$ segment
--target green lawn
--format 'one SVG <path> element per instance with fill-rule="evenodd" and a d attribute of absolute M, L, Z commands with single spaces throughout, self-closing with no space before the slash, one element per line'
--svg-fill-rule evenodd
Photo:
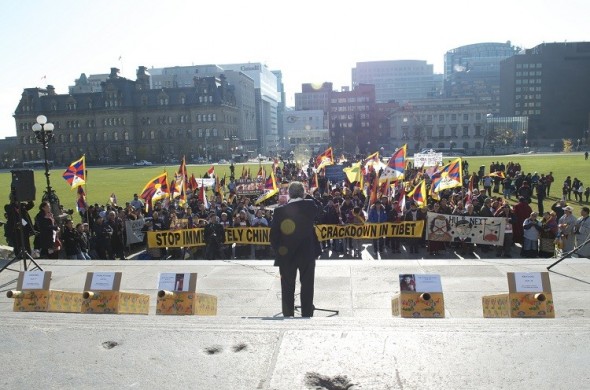
<path fill-rule="evenodd" d="M 561 196 L 561 185 L 567 176 L 577 177 L 586 185 L 590 185 L 590 160 L 586 161 L 582 153 L 554 154 L 548 155 L 540 154 L 478 157 L 466 157 L 470 171 L 477 171 L 480 165 L 485 165 L 487 173 L 492 160 L 506 163 L 510 161 L 519 162 L 524 172 L 532 172 L 546 173 L 552 171 L 556 180 L 551 191 L 551 197 L 545 200 L 545 209 L 549 209 L 551 204 Z M 107 204 L 111 193 L 115 193 L 120 205 L 131 200 L 134 193 L 139 193 L 148 181 L 164 171 L 168 172 L 170 181 L 179 165 L 172 166 L 142 167 L 118 167 L 110 168 L 87 166 L 88 172 L 86 190 L 88 203 Z M 66 209 L 75 208 L 76 204 L 76 191 L 70 190 L 66 181 L 61 177 L 66 167 L 51 170 L 51 184 Z M 46 181 L 43 170 L 35 170 L 35 181 L 38 205 L 46 185 Z M 10 190 L 11 174 L 7 171 L 0 173 L 0 188 L 5 188 L 4 199 L 7 204 Z M 202 177 L 211 165 L 189 165 L 187 169 L 189 174 L 193 174 L 197 177 Z M 240 176 L 244 166 L 250 169 L 252 175 L 256 175 L 259 167 L 255 162 L 251 164 L 236 164 L 235 175 Z M 226 174 L 229 179 L 229 165 L 215 165 L 215 173 L 219 178 Z M 579 205 L 572 201 L 575 210 L 574 214 L 579 216 Z M 0 243 L 4 243 L 4 237 L 0 236 Z M 32 215 L 36 215 L 37 209 L 34 209 Z M 270 168 L 271 163 L 265 165 Z M 532 207 L 537 208 L 534 203 Z"/>

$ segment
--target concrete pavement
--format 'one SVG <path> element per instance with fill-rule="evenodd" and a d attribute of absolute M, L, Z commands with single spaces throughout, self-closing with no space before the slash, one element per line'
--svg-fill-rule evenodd
<path fill-rule="evenodd" d="M 537 389 L 590 388 L 590 374 L 587 370 L 590 353 L 590 261 L 586 259 L 567 259 L 552 269 L 550 275 L 556 311 L 556 319 L 482 319 L 481 296 L 507 292 L 506 272 L 545 271 L 552 259 L 446 259 L 366 260 L 320 260 L 317 265 L 315 306 L 319 308 L 339 310 L 339 316 L 327 317 L 328 313 L 318 311 L 313 319 L 283 319 L 280 315 L 280 286 L 278 272 L 270 260 L 252 261 L 94 261 L 40 260 L 42 267 L 53 272 L 52 288 L 82 292 L 86 271 L 123 271 L 121 290 L 150 294 L 150 316 L 40 313 L 13 313 L 11 299 L 6 298 L 5 291 L 15 287 L 16 272 L 0 272 L 0 345 L 5 360 L 0 366 L 0 388 L 12 389 L 39 388 L 49 389 L 114 388 L 160 389 L 184 387 L 203 389 L 506 389 L 531 387 Z M 159 272 L 198 272 L 197 291 L 215 295 L 219 298 L 218 317 L 172 317 L 155 315 L 156 279 Z M 440 273 L 445 296 L 446 318 L 429 320 L 392 318 L 391 298 L 399 289 L 399 273 Z"/>

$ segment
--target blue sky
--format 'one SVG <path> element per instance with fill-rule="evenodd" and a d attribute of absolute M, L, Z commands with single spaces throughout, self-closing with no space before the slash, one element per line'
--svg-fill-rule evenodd
<path fill-rule="evenodd" d="M 441 1 L 376 1 L 348 2 L 323 0 L 264 0 L 211 2 L 168 0 L 119 1 L 59 0 L 4 1 L 0 3 L 2 42 L 0 46 L 1 69 L 0 76 L 0 138 L 16 135 L 13 114 L 24 88 L 54 85 L 58 93 L 67 93 L 67 88 L 82 74 L 108 73 L 111 67 L 120 67 L 123 76 L 134 79 L 137 66 L 158 67 L 179 65 L 260 62 L 283 72 L 288 105 L 293 105 L 293 93 L 300 91 L 301 83 L 331 81 L 337 88 L 351 83 L 351 70 L 357 62 L 383 60 L 418 59 L 433 64 L 436 72 L 442 73 L 444 52 L 459 46 L 482 42 L 511 42 L 519 47 L 529 48 L 544 42 L 590 41 L 590 0 L 564 0 L 560 2 L 543 0 L 499 0 L 492 2 L 455 0 Z"/>

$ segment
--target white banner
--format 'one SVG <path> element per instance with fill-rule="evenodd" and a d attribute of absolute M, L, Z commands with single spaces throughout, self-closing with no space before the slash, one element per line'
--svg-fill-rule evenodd
<path fill-rule="evenodd" d="M 214 187 L 215 185 L 215 178 L 195 178 L 196 181 L 199 187 L 199 188 L 204 186 L 205 187 Z"/>
<path fill-rule="evenodd" d="M 418 153 L 414 154 L 414 167 L 419 168 L 423 166 L 425 167 L 442 166 L 443 158 L 443 153 L 430 152 L 432 153 Z"/>
<path fill-rule="evenodd" d="M 488 217 L 457 215 L 447 215 L 428 212 L 427 217 L 426 236 L 426 240 L 437 241 L 493 245 L 503 245 L 506 219 L 501 217 Z"/>
<path fill-rule="evenodd" d="M 127 241 L 127 245 L 131 245 L 131 244 L 143 242 L 144 234 L 141 230 L 143 228 L 145 221 L 143 218 L 135 220 L 125 220 L 125 226 Z"/>

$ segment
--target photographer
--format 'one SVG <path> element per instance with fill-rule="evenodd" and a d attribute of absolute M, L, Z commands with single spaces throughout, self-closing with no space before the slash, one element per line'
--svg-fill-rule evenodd
<path fill-rule="evenodd" d="M 40 249 L 40 254 L 42 258 L 53 259 L 57 259 L 59 255 L 59 251 L 61 248 L 61 243 L 58 238 L 59 227 L 58 226 L 51 211 L 51 206 L 49 202 L 46 201 L 41 203 L 39 208 L 39 212 L 35 218 L 35 224 L 36 228 L 39 233 L 36 238 L 35 243 L 36 249 Z"/>
<path fill-rule="evenodd" d="M 225 235 L 223 226 L 218 222 L 218 218 L 214 211 L 209 214 L 209 223 L 205 226 L 204 231 L 204 237 L 206 245 L 205 256 L 207 260 L 211 260 L 222 259 L 221 249 L 222 245 L 225 241 Z"/>
<path fill-rule="evenodd" d="M 24 240 L 24 249 L 31 255 L 31 249 L 29 237 L 35 234 L 28 211 L 34 207 L 34 203 L 31 201 L 25 203 L 23 202 L 18 202 L 13 199 L 13 195 L 11 192 L 10 197 L 10 203 L 4 206 L 7 220 L 5 226 L 5 235 L 8 245 L 13 247 L 14 253 L 17 257 L 21 250 L 21 236 L 20 231 L 22 228 L 22 237 Z"/>

